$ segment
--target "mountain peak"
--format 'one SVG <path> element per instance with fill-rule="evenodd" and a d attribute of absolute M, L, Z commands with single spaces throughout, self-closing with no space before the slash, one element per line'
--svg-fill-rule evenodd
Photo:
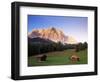
<path fill-rule="evenodd" d="M 56 30 L 56 28 L 52 27 L 51 26 L 51 30 Z"/>
<path fill-rule="evenodd" d="M 51 26 L 50 31 L 53 32 L 57 33 L 58 31 L 56 28 L 52 27 Z"/>
<path fill-rule="evenodd" d="M 70 38 L 71 37 L 64 35 L 66 34 L 62 33 L 64 32 L 54 27 L 50 27 L 52 28 L 42 29 L 34 30 L 30 33 L 29 33 L 28 37 L 30 38 L 34 38 L 39 37 L 44 39 L 48 39 L 55 42 L 70 43 L 68 44 L 72 43 L 71 44 L 78 42 L 73 38 L 72 37 Z M 67 42 L 67 40 L 68 40 L 68 41 Z"/>

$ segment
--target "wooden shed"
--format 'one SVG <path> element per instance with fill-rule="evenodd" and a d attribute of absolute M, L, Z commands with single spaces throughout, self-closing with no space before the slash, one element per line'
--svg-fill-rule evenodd
<path fill-rule="evenodd" d="M 45 54 L 43 54 L 35 56 L 38 62 L 41 62 L 46 61 L 47 57 Z"/>

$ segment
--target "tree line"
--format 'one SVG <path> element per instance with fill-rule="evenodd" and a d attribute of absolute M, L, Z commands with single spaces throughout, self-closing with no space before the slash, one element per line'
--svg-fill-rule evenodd
<path fill-rule="evenodd" d="M 75 49 L 76 52 L 78 52 L 78 51 L 86 49 L 88 45 L 87 42 L 75 44 L 62 44 L 61 42 L 55 43 L 43 43 L 39 42 L 29 43 L 28 41 L 28 56 L 31 56 L 40 54 L 50 52 L 57 51 L 61 51 L 69 49 Z"/>

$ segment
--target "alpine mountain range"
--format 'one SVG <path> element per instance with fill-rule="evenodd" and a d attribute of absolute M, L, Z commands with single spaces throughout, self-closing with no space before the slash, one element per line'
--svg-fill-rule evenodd
<path fill-rule="evenodd" d="M 63 31 L 54 27 L 48 27 L 50 28 L 42 29 L 34 29 L 30 32 L 28 34 L 28 38 L 31 39 L 40 38 L 46 40 L 50 40 L 54 42 L 60 42 L 64 44 L 77 44 L 78 42 L 74 37 L 69 35 L 65 35 Z"/>

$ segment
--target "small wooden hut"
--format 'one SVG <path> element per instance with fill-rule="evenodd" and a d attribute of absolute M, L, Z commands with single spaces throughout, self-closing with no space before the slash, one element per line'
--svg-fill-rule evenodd
<path fill-rule="evenodd" d="M 80 57 L 79 56 L 74 54 L 75 55 L 73 55 L 70 57 L 71 61 L 80 61 Z"/>
<path fill-rule="evenodd" d="M 42 54 L 40 55 L 35 56 L 38 62 L 41 62 L 46 61 L 47 57 L 46 55 Z"/>

